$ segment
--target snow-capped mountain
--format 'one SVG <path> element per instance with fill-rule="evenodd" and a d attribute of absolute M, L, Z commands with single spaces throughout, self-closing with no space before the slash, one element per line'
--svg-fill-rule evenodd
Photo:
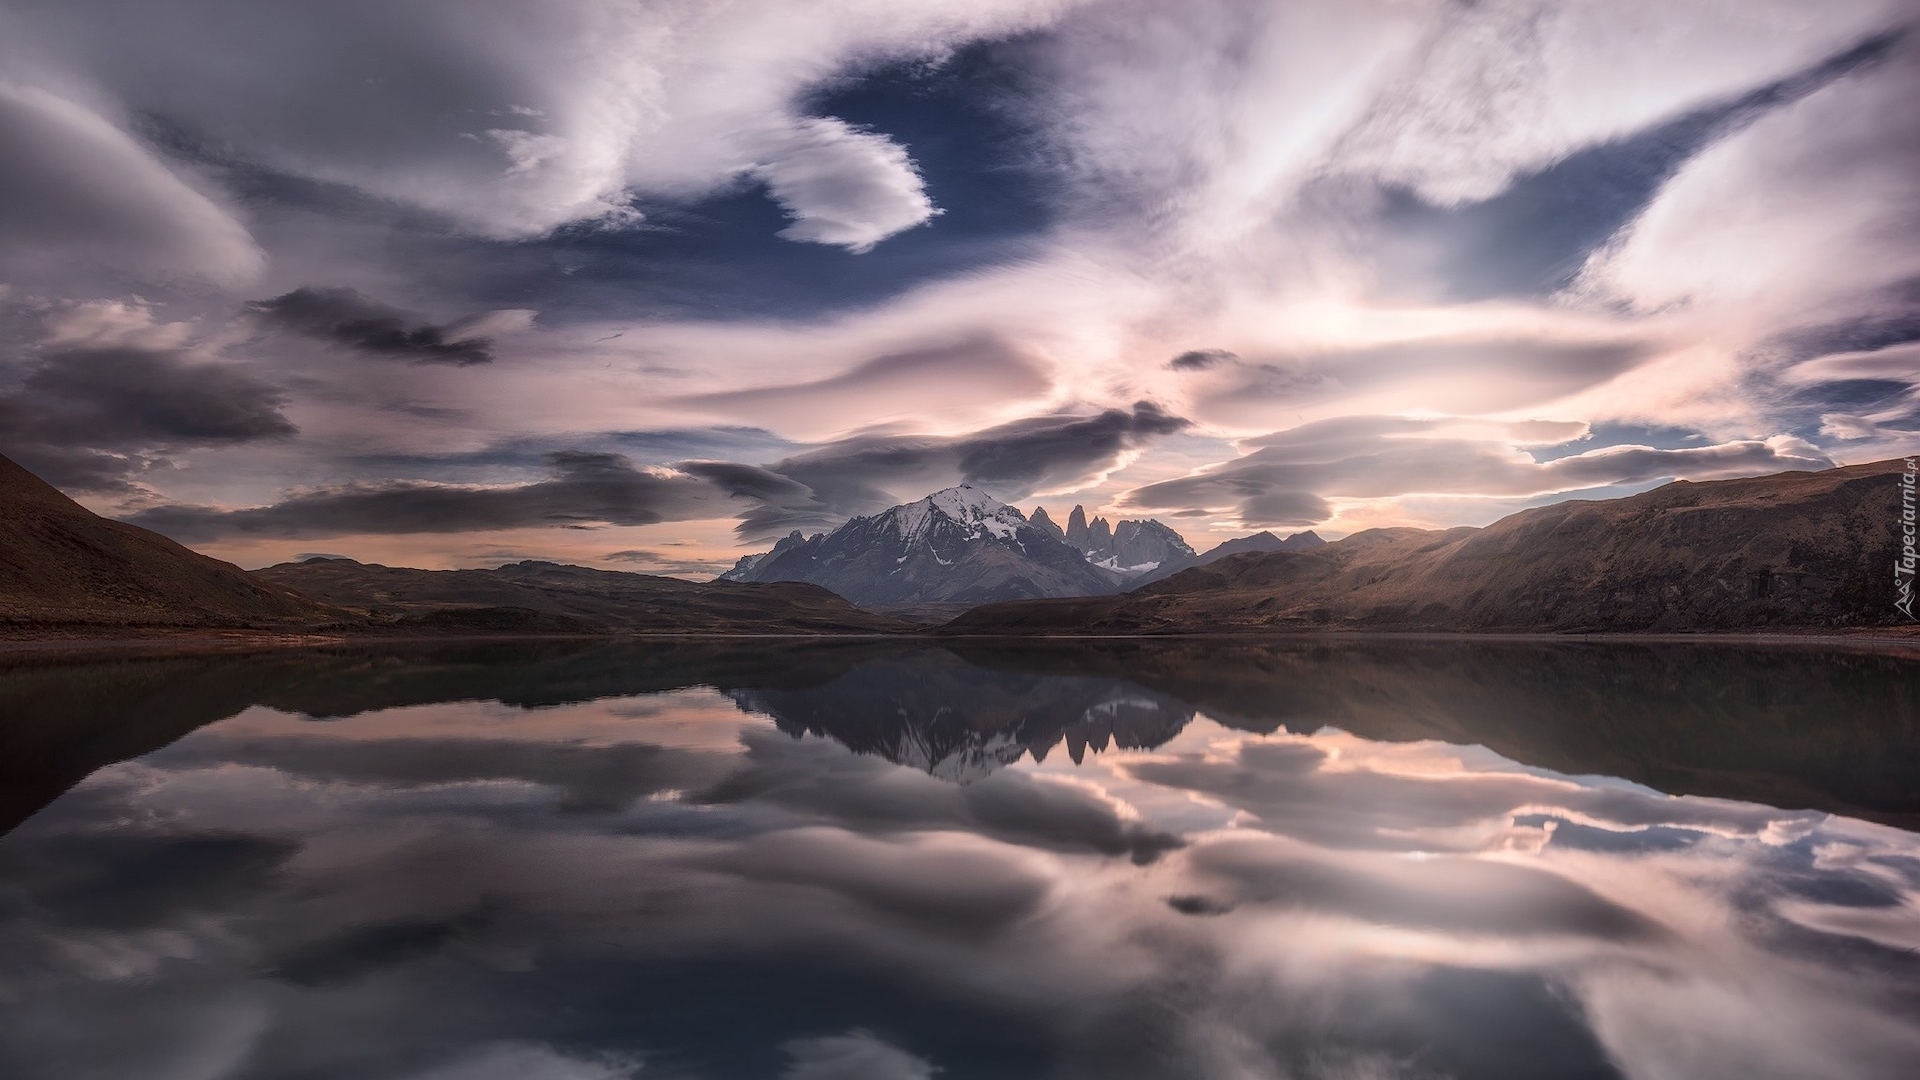
<path fill-rule="evenodd" d="M 853 519 L 832 532 L 808 537 L 794 531 L 764 555 L 747 557 L 721 577 L 738 581 L 802 581 L 820 585 L 855 603 L 868 606 L 937 603 L 977 604 L 1016 599 L 1094 595 L 1117 591 L 1129 576 L 1090 562 L 1081 551 L 1066 543 L 1055 528 L 1037 527 L 1015 508 L 970 485 L 960 485 L 870 516 Z"/>

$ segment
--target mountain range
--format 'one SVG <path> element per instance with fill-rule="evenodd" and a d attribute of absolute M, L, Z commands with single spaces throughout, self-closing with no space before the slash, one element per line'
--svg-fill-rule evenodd
<path fill-rule="evenodd" d="M 795 531 L 763 555 L 744 558 L 721 579 L 740 582 L 805 581 L 824 587 L 863 607 L 932 603 L 977 604 L 1011 599 L 1097 595 L 1122 589 L 1129 575 L 1089 560 L 1087 553 L 1069 544 L 1050 522 L 1037 526 L 1016 509 L 971 486 L 962 484 L 870 516 L 857 517 L 832 531 L 807 537 Z"/>
<path fill-rule="evenodd" d="M 435 570 L 390 567 L 339 558 L 317 558 L 255 570 L 250 576 L 380 620 L 395 620 L 417 629 L 523 631 L 592 634 L 654 632 L 705 633 L 890 633 L 910 629 L 905 623 L 860 609 L 823 588 L 803 583 L 699 583 L 673 578 L 528 560 L 491 569 Z"/>
<path fill-rule="evenodd" d="M 148 630 L 233 630 L 340 635 L 898 634 L 937 622 L 951 635 L 1171 634 L 1359 630 L 1462 632 L 1678 632 L 1910 626 L 1895 609 L 1902 461 L 1702 483 L 1675 482 L 1625 499 L 1563 502 L 1517 513 L 1484 528 L 1367 530 L 1328 544 L 1313 534 L 1255 534 L 1197 554 L 1174 531 L 1155 521 L 1110 523 L 1075 508 L 1063 530 L 1041 509 L 1032 518 L 972 487 L 952 488 L 808 538 L 797 533 L 710 583 L 531 561 L 485 570 L 429 571 L 323 558 L 246 572 L 136 526 L 99 517 L 0 456 L 0 637 L 102 637 Z"/>
<path fill-rule="evenodd" d="M 956 634 L 1156 634 L 1338 630 L 1568 632 L 1680 632 L 1893 625 L 1910 622 L 1894 609 L 1902 463 L 1890 461 L 1820 471 L 1697 483 L 1678 481 L 1626 499 L 1562 502 L 1517 513 L 1484 528 L 1368 530 L 1302 550 L 1230 555 L 1120 595 L 1007 603 L 974 608 L 944 628 Z"/>
<path fill-rule="evenodd" d="M 794 736 L 816 735 L 941 776 L 976 780 L 1018 755 L 1079 757 L 1109 747 L 1154 747 L 1179 733 L 1197 709 L 1229 729 L 1313 733 L 1336 717 L 1340 729 L 1369 740 L 1481 744 L 1517 762 L 1570 774 L 1606 773 L 1667 791 L 1828 810 L 1914 829 L 1920 825 L 1920 793 L 1910 781 L 1920 760 L 1920 724 L 1912 723 L 1912 658 L 1880 649 L 1858 649 L 1837 669 L 1829 653 L 1698 644 L 1585 648 L 1547 642 L 1486 639 L 1468 642 L 1374 637 L 1109 640 L 862 638 L 444 641 L 405 648 L 362 644 L 255 654 L 122 657 L 85 665 L 10 663 L 0 674 L 0 834 L 105 763 L 141 756 L 255 704 L 320 719 L 441 702 L 484 700 L 527 709 L 700 686 L 716 688 Z M 570 746 L 551 756 L 486 748 L 487 741 L 398 738 L 379 743 L 367 779 L 398 769 L 454 781 L 524 777 L 558 788 L 569 806 L 620 806 L 651 792 L 650 745 Z M 1152 853 L 1128 834 L 1100 833 L 1103 849 Z"/>
<path fill-rule="evenodd" d="M 1040 507 L 1030 517 L 970 485 L 959 485 L 870 516 L 854 518 L 834 531 L 807 536 L 795 530 L 766 553 L 744 557 L 721 578 L 741 582 L 802 581 L 820 585 L 862 606 L 880 610 L 951 607 L 949 616 L 974 605 L 1006 600 L 1104 595 L 1119 592 L 1242 551 L 1296 550 L 1324 542 L 1309 531 L 1282 540 L 1267 532 L 1231 541 L 1200 555 L 1176 531 L 1156 520 L 1122 520 L 1115 526 L 1103 517 L 1088 518 L 1083 506 L 1074 506 L 1063 529 Z"/>
<path fill-rule="evenodd" d="M 322 559 L 247 572 L 137 526 L 101 518 L 5 457 L 0 456 L 0 636 L 38 638 L 94 637 L 153 631 L 241 631 L 281 633 L 454 635 L 668 633 L 859 634 L 902 632 L 911 626 L 861 609 L 826 590 L 802 583 L 751 585 L 710 583 L 533 562 L 486 570 L 435 571 L 367 565 L 344 559 Z"/>

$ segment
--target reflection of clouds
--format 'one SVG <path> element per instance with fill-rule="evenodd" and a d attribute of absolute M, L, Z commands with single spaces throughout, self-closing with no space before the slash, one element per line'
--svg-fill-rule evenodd
<path fill-rule="evenodd" d="M 493 739 L 543 743 L 561 742 L 601 746 L 636 741 L 673 747 L 725 750 L 736 746 L 744 720 L 737 709 L 720 694 L 704 688 L 569 703 L 557 708 L 516 706 L 496 701 L 453 701 L 389 708 L 314 721 L 262 706 L 249 708 L 223 723 L 220 730 L 227 735 L 280 737 L 324 723 L 326 737 L 338 739 Z"/>
<path fill-rule="evenodd" d="M 1151 785 L 1188 791 L 1239 809 L 1264 828 L 1328 845 L 1412 849 L 1477 847 L 1512 827 L 1512 817 L 1534 813 L 1622 833 L 1671 826 L 1736 837 L 1786 830 L 1820 816 L 1704 798 L 1677 799 L 1616 782 L 1571 780 L 1503 765 L 1492 768 L 1468 765 L 1463 754 L 1500 762 L 1490 754 L 1433 743 L 1375 744 L 1334 731 L 1311 737 L 1280 735 L 1215 741 L 1204 750 L 1149 755 L 1124 767 L 1128 775 Z"/>
<path fill-rule="evenodd" d="M 474 705 L 395 710 L 322 725 L 257 710 L 97 776 L 1 844 L 0 1045 L 11 1047 L 10 1075 L 41 1078 L 193 1075 L 155 1062 L 247 1062 L 245 1076 L 360 1075 L 426 1080 L 747 1075 L 799 1080 L 950 1077 L 1529 1077 L 1548 1061 L 1569 1075 L 1893 1077 L 1919 1050 L 1920 842 L 1890 828 L 1521 769 L 1484 751 L 1432 743 L 1377 744 L 1341 733 L 1253 736 L 1196 719 L 1158 749 L 1014 765 L 964 786 L 714 709 L 703 691 L 521 712 Z"/>
<path fill-rule="evenodd" d="M 792 1061 L 779 1080 L 929 1080 L 941 1070 L 924 1060 L 888 1044 L 866 1031 L 856 1030 L 842 1035 L 795 1040 L 782 1047 Z"/>
<path fill-rule="evenodd" d="M 517 1043 L 497 1043 L 460 1056 L 455 1060 L 409 1076 L 406 1080 L 625 1080 L 641 1070 L 641 1061 L 618 1057 L 590 1061 L 566 1057 L 548 1047 Z"/>

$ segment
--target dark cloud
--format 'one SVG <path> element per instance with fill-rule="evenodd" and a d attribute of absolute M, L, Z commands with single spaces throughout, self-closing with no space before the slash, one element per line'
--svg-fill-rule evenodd
<path fill-rule="evenodd" d="M 1113 464 L 1122 453 L 1189 424 L 1148 402 L 1093 415 L 1036 417 L 957 437 L 891 436 L 852 439 L 764 466 L 724 461 L 682 461 L 670 469 L 646 470 L 619 453 L 562 450 L 541 455 L 555 475 L 544 481 L 505 487 L 401 481 L 339 486 L 298 494 L 271 506 L 234 510 L 180 504 L 146 510 L 126 519 L 190 543 L 237 535 L 309 538 L 356 534 L 457 533 L 501 528 L 647 524 L 740 513 L 739 534 L 755 539 L 799 528 L 825 528 L 958 481 L 972 482 L 1007 498 L 1018 498 L 1042 484 L 1085 476 Z M 669 572 L 703 572 L 714 567 L 637 551 L 614 553 L 620 561 L 647 562 Z M 518 459 L 511 453 L 481 455 L 485 461 Z"/>
<path fill-rule="evenodd" d="M 1028 418 L 960 437 L 878 436 L 846 440 L 763 467 L 690 463 L 679 466 L 758 504 L 743 515 L 738 531 L 747 540 L 799 529 L 830 527 L 858 514 L 874 512 L 905 498 L 964 480 L 1005 499 L 1020 499 L 1041 486 L 1077 479 L 1112 466 L 1123 453 L 1188 427 L 1190 422 L 1144 400 L 1127 409 L 1110 409 L 1091 416 L 1049 416 Z"/>
<path fill-rule="evenodd" d="M 1183 371 L 1203 370 L 1238 359 L 1237 355 L 1229 351 L 1220 349 L 1203 349 L 1184 352 L 1172 359 L 1166 366 L 1172 370 Z"/>
<path fill-rule="evenodd" d="M 271 506 L 238 510 L 182 505 L 154 508 L 125 519 L 187 542 L 202 542 L 239 535 L 281 538 L 303 538 L 361 534 L 448 533 L 589 523 L 641 525 L 724 512 L 724 503 L 715 487 L 698 478 L 640 470 L 620 455 L 560 451 L 547 457 L 554 474 L 547 480 L 507 488 L 399 483 L 376 487 L 346 486 L 299 494 Z"/>
<path fill-rule="evenodd" d="M 71 350 L 50 355 L 24 382 L 25 395 L 44 403 L 42 439 L 97 445 L 120 445 L 167 441 L 209 444 L 243 442 L 295 434 L 297 428 L 279 411 L 286 400 L 282 391 L 231 366 L 191 362 L 173 353 L 123 347 Z"/>
<path fill-rule="evenodd" d="M 0 436 L 9 454 L 53 483 L 69 490 L 107 492 L 131 490 L 131 477 L 169 449 L 192 446 L 218 446 L 292 436 L 298 430 L 283 413 L 285 393 L 236 366 L 199 362 L 180 352 L 129 347 L 64 349 L 45 354 L 13 393 L 0 393 Z"/>
<path fill-rule="evenodd" d="M 422 322 L 407 312 L 376 302 L 353 289 L 306 286 L 270 299 L 248 303 L 247 308 L 267 325 L 367 354 L 422 363 L 452 364 L 462 366 L 490 363 L 494 358 L 489 338 L 459 335 L 458 324 L 438 325 Z"/>

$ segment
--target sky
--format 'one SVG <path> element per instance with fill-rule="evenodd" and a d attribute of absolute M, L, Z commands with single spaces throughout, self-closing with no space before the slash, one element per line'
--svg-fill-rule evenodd
<path fill-rule="evenodd" d="M 1164 520 L 1200 548 L 1248 532 L 1478 525 L 1555 499 L 1615 497 L 1659 484 L 1877 461 L 1920 451 L 1920 6 L 1916 0 L 1180 0 L 327 0 L 0 0 L 0 450 L 88 505 L 250 568 L 315 553 L 426 567 L 488 566 L 529 557 L 702 578 L 795 529 L 811 533 L 963 481 L 1017 504 Z"/>

